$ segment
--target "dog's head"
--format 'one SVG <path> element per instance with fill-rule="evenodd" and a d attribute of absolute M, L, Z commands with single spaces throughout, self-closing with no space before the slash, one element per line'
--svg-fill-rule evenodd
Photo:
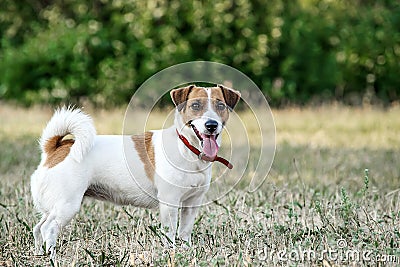
<path fill-rule="evenodd" d="M 204 154 L 210 158 L 214 158 L 217 154 L 220 143 L 219 137 L 222 130 L 229 117 L 229 112 L 233 110 L 240 98 L 240 92 L 221 85 L 214 87 L 199 87 L 192 85 L 186 87 L 175 89 L 170 92 L 172 100 L 176 106 L 176 123 L 178 124 L 179 130 L 188 134 L 191 140 L 197 139 L 202 149 Z"/>

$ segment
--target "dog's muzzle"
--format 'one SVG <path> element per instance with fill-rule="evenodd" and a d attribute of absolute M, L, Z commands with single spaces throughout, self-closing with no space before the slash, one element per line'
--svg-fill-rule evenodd
<path fill-rule="evenodd" d="M 189 120 L 188 124 L 192 129 L 201 143 L 203 150 L 202 152 L 195 147 L 191 145 L 187 139 L 183 135 L 179 133 L 178 129 L 176 129 L 177 134 L 179 138 L 185 145 L 188 148 L 202 160 L 212 162 L 216 161 L 220 162 L 226 166 L 231 170 L 234 166 L 227 160 L 221 157 L 217 156 L 217 154 L 219 147 L 216 140 L 219 134 L 215 134 L 209 135 L 205 134 L 201 134 L 193 124 Z M 216 126 L 214 132 L 218 126 L 218 121 Z"/>
<path fill-rule="evenodd" d="M 201 153 L 211 159 L 215 158 L 218 152 L 219 148 L 217 141 L 219 134 L 214 134 L 216 130 L 218 127 L 218 122 L 217 122 L 213 120 L 208 120 L 205 124 L 206 130 L 207 128 L 208 133 L 200 133 L 194 125 L 193 125 L 190 120 L 189 125 L 192 129 L 200 141 L 203 152 Z"/>

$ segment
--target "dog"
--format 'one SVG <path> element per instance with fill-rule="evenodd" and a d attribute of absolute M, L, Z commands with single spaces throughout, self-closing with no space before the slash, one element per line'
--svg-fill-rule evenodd
<path fill-rule="evenodd" d="M 211 162 L 219 161 L 232 169 L 230 162 L 216 155 L 221 144 L 221 133 L 233 109 L 240 99 L 240 92 L 222 85 L 211 87 L 202 87 L 191 85 L 172 90 L 170 95 L 175 106 L 174 125 L 169 128 L 147 132 L 143 134 L 130 136 L 124 135 L 97 135 L 91 117 L 78 109 L 64 107 L 57 110 L 44 129 L 40 140 L 41 162 L 31 177 L 31 191 L 35 207 L 42 215 L 39 222 L 33 229 L 35 244 L 35 253 L 39 255 L 50 254 L 51 259 L 56 257 L 56 241 L 60 230 L 68 224 L 79 210 L 84 197 L 90 197 L 113 202 L 120 205 L 130 205 L 147 208 L 159 208 L 162 230 L 170 245 L 174 246 L 176 236 L 190 246 L 192 232 L 196 215 L 211 181 Z M 74 139 L 65 139 L 67 135 L 72 135 Z"/>

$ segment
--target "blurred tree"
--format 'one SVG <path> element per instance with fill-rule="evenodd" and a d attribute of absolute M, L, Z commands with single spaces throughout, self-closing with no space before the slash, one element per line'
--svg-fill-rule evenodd
<path fill-rule="evenodd" d="M 165 0 L 133 1 L 123 0 L 93 0 L 89 1 L 69 0 L 46 1 L 36 0 L 23 1 L 3 0 L 0 12 L 0 98 L 18 101 L 25 104 L 89 101 L 100 106 L 124 105 L 143 82 L 158 71 L 174 64 L 194 60 L 209 60 L 223 63 L 239 69 L 253 79 L 268 97 L 272 105 L 319 103 L 326 101 L 339 101 L 352 104 L 380 102 L 387 105 L 400 99 L 400 2 L 385 0 L 370 1 L 288 0 L 214 0 L 191 1 Z"/>

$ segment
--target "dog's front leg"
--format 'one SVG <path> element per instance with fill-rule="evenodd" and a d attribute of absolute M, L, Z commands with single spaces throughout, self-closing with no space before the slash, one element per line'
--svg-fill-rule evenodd
<path fill-rule="evenodd" d="M 159 204 L 160 208 L 160 213 L 162 229 L 166 236 L 169 240 L 164 240 L 164 245 L 174 246 L 175 242 L 175 238 L 177 225 L 178 217 L 178 206 L 171 206 L 167 204 L 161 203 Z"/>
<path fill-rule="evenodd" d="M 194 225 L 195 219 L 199 209 L 199 207 L 183 207 L 181 211 L 181 216 L 179 228 L 178 233 L 178 238 L 185 242 L 187 244 L 182 244 L 184 245 L 191 246 L 191 235 Z"/>
<path fill-rule="evenodd" d="M 181 210 L 179 227 L 178 232 L 178 238 L 187 243 L 182 245 L 185 245 L 191 246 L 191 235 L 194 225 L 195 219 L 197 215 L 202 202 L 203 196 L 196 196 L 183 202 L 183 206 Z"/>

